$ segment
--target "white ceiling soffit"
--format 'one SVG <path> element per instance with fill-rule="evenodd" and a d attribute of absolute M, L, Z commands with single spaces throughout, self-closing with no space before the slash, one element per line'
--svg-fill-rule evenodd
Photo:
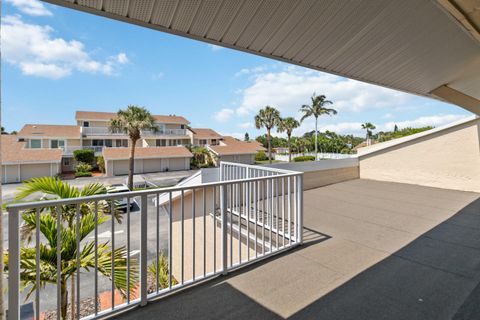
<path fill-rule="evenodd" d="M 458 15 L 447 8 L 446 3 L 453 3 L 457 9 L 460 4 L 471 11 L 464 13 L 466 21 L 474 21 L 471 16 L 477 16 L 478 0 L 267 0 L 45 0 L 48 2 L 166 32 L 256 54 L 326 72 L 411 93 L 438 98 L 457 104 L 480 115 L 480 42 Z M 441 94 L 449 90 L 435 90 L 446 86 L 470 101 L 467 105 L 461 105 L 462 98 L 453 100 Z"/>

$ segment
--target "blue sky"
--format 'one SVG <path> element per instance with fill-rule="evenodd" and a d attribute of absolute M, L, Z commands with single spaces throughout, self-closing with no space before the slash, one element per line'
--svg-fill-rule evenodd
<path fill-rule="evenodd" d="M 253 117 L 257 110 L 267 104 L 278 108 L 284 116 L 299 117 L 298 110 L 302 104 L 307 104 L 312 93 L 325 94 L 334 104 L 338 116 L 321 118 L 320 129 L 362 135 L 360 124 L 367 121 L 375 123 L 380 131 L 391 129 L 395 123 L 400 127 L 429 125 L 440 126 L 471 114 L 455 106 L 299 67 L 256 56 L 91 15 L 31 0 L 4 0 L 2 13 L 2 69 L 3 125 L 8 131 L 18 130 L 26 123 L 59 124 L 74 124 L 74 110 L 110 111 L 114 112 L 130 104 L 145 106 L 154 114 L 181 114 L 191 121 L 192 127 L 210 127 L 221 133 L 241 137 L 246 131 L 255 136 L 262 132 L 253 128 Z M 308 120 L 303 123 L 297 134 L 313 129 L 313 121 Z"/>

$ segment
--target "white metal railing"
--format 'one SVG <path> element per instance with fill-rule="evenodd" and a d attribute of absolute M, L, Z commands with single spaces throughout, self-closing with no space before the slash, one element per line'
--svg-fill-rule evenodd
<path fill-rule="evenodd" d="M 120 130 L 114 131 L 110 131 L 108 127 L 82 127 L 82 134 L 85 135 L 119 135 L 126 136 L 125 132 L 124 132 Z"/>
<path fill-rule="evenodd" d="M 319 152 L 318 155 L 318 159 L 341 159 L 354 158 L 358 156 L 354 154 L 328 153 Z M 282 161 L 288 161 L 290 155 L 286 154 L 275 154 L 274 156 L 275 160 Z M 303 153 L 305 154 L 300 153 L 292 154 L 291 156 L 292 160 L 292 162 L 295 157 L 304 156 L 315 156 L 315 152 L 311 152 L 307 153 Z"/>
<path fill-rule="evenodd" d="M 73 154 L 75 150 L 88 149 L 92 150 L 97 153 L 101 153 L 103 150 L 103 146 L 68 146 L 64 148 L 63 147 L 64 153 L 69 155 Z"/>
<path fill-rule="evenodd" d="M 145 305 L 149 300 L 244 266 L 264 258 L 287 250 L 302 243 L 303 211 L 302 173 L 265 167 L 221 162 L 220 167 L 220 181 L 195 185 L 187 185 L 115 194 L 106 194 L 77 198 L 14 204 L 8 206 L 8 283 L 8 319 L 20 319 L 21 291 L 26 279 L 37 288 L 29 301 L 35 304 L 35 320 L 49 310 L 57 313 L 58 320 L 65 302 L 66 274 L 70 274 L 75 284 L 75 318 L 79 319 L 82 303 L 87 298 L 95 300 L 91 314 L 83 318 L 96 318 L 115 313 L 135 305 Z M 105 311 L 100 308 L 99 299 L 109 293 L 110 305 Z M 122 278 L 124 282 L 122 303 L 116 303 L 115 295 L 119 290 Z M 25 224 L 30 225 L 31 236 L 26 240 L 18 230 L 25 230 Z M 116 206 L 123 198 L 127 204 L 124 213 L 120 214 Z M 89 234 L 80 230 L 89 222 L 95 227 Z M 53 285 L 45 282 L 47 276 L 54 277 Z M 163 279 L 151 275 L 162 271 Z M 163 266 L 158 262 L 163 255 L 166 261 Z M 115 212 L 121 219 L 112 218 L 111 212 Z M 41 295 L 39 288 L 48 292 Z M 107 277 L 99 277 L 103 272 Z"/>
<path fill-rule="evenodd" d="M 186 135 L 186 129 L 161 129 L 157 131 L 146 130 L 142 131 L 142 135 L 145 136 L 150 136 L 169 135 Z"/>
<path fill-rule="evenodd" d="M 95 136 L 104 135 L 117 135 L 126 136 L 125 132 L 120 130 L 111 132 L 108 127 L 82 127 L 82 135 L 91 135 Z M 161 129 L 155 132 L 150 130 L 143 130 L 141 135 L 148 136 L 171 135 L 186 135 L 186 129 Z"/>

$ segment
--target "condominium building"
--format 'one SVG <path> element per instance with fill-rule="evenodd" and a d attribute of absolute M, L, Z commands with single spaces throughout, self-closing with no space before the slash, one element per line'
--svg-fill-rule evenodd
<path fill-rule="evenodd" d="M 2 136 L 2 183 L 8 183 L 19 182 L 37 176 L 50 176 L 74 171 L 77 164 L 73 155 L 75 150 L 84 149 L 94 150 L 96 156 L 104 156 L 106 173 L 108 176 L 128 174 L 130 149 L 130 143 L 128 135 L 122 131 L 113 131 L 109 129 L 109 121 L 117 117 L 117 113 L 82 111 L 77 111 L 75 115 L 75 125 L 26 124 L 15 136 Z M 193 155 L 186 146 L 204 146 L 211 152 L 216 163 L 220 160 L 235 161 L 245 163 L 253 163 L 256 152 L 264 148 L 257 143 L 240 141 L 231 137 L 225 137 L 211 129 L 205 128 L 189 128 L 190 122 L 182 116 L 170 115 L 154 115 L 155 123 L 158 130 L 152 131 L 146 130 L 141 133 L 142 138 L 136 144 L 134 169 L 135 173 L 147 173 L 190 169 L 190 160 Z"/>

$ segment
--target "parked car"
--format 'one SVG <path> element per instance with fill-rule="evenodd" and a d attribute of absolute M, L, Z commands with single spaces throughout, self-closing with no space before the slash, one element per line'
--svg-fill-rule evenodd
<path fill-rule="evenodd" d="M 128 192 L 130 191 L 128 187 L 124 184 L 113 184 L 108 188 L 107 193 L 111 194 Z M 126 197 L 119 200 L 116 200 L 116 207 L 121 210 L 126 211 L 128 203 L 128 199 Z M 130 210 L 133 206 L 134 200 L 132 197 L 130 200 Z"/>

